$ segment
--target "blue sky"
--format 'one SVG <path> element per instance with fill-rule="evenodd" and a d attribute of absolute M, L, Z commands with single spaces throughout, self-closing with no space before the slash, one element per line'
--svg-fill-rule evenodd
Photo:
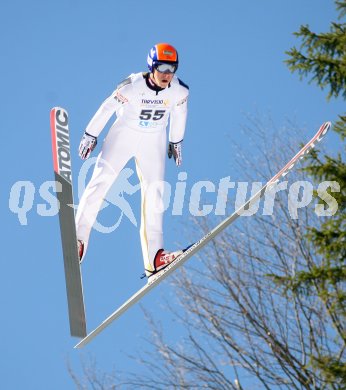
<path fill-rule="evenodd" d="M 2 243 L 0 297 L 2 312 L 0 344 L 3 358 L 0 367 L 2 387 L 6 389 L 69 389 L 75 388 L 66 370 L 66 360 L 70 360 L 78 375 L 80 358 L 93 356 L 102 370 L 109 370 L 114 366 L 124 370 L 137 370 L 132 360 L 126 357 L 143 348 L 143 339 L 148 335 L 148 327 L 140 307 L 133 308 L 82 351 L 72 350 L 77 340 L 70 338 L 69 334 L 63 265 L 57 216 L 43 217 L 38 212 L 46 203 L 39 194 L 42 184 L 53 177 L 49 122 L 49 110 L 55 106 L 63 106 L 69 111 L 75 185 L 82 164 L 76 151 L 84 128 L 101 103 L 128 74 L 146 70 L 146 55 L 151 46 L 158 42 L 169 42 L 176 46 L 180 55 L 179 77 L 190 86 L 189 114 L 183 153 L 184 161 L 182 169 L 188 176 L 188 183 L 204 180 L 218 181 L 225 176 L 242 177 L 241 172 L 236 172 L 230 144 L 239 141 L 247 145 L 240 130 L 247 114 L 270 115 L 279 126 L 291 117 L 306 131 L 301 138 L 309 138 L 324 120 L 334 121 L 345 108 L 342 100 L 325 101 L 327 93 L 291 74 L 284 63 L 285 51 L 298 43 L 293 35 L 301 24 L 308 24 L 316 32 L 328 30 L 330 21 L 336 20 L 334 2 L 324 0 L 260 1 L 187 1 L 177 0 L 172 3 L 146 3 L 138 1 L 92 0 L 29 1 L 11 0 L 0 4 L 1 80 L 2 173 L 1 213 L 3 226 Z M 83 267 L 84 286 L 89 332 L 143 284 L 139 277 L 143 270 L 138 229 L 125 219 L 113 234 L 94 233 L 88 256 Z M 17 215 L 9 209 L 10 190 L 19 181 L 30 182 L 34 193 L 26 225 L 21 225 Z M 188 219 L 187 209 L 181 217 L 173 217 L 167 212 L 165 227 L 167 249 L 174 249 L 177 241 L 184 242 L 188 240 L 178 234 L 182 223 Z M 168 290 L 166 281 L 143 300 L 144 308 L 164 319 L 166 315 L 159 298 Z M 175 184 L 179 172 L 170 161 L 167 165 L 166 181 Z M 109 206 L 103 213 L 104 222 L 114 221 L 118 210 Z M 137 218 L 139 214 L 139 193 L 129 199 Z M 334 148 L 332 136 L 324 145 L 328 148 Z M 249 158 L 258 152 L 249 146 Z M 138 181 L 134 175 L 130 181 L 135 185 Z"/>

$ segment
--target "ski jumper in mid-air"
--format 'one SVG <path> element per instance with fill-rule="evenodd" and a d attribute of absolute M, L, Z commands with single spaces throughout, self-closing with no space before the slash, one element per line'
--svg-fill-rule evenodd
<path fill-rule="evenodd" d="M 104 101 L 88 125 L 80 143 L 79 152 L 81 159 L 87 159 L 97 143 L 97 138 L 111 117 L 115 112 L 116 118 L 105 139 L 94 169 L 92 177 L 83 194 L 76 215 L 76 223 L 78 243 L 78 252 L 81 261 L 85 255 L 91 230 L 103 201 L 109 189 L 129 160 L 135 158 L 137 172 L 141 185 L 141 222 L 140 233 L 145 272 L 148 278 L 164 268 L 178 257 L 183 251 L 169 252 L 164 250 L 163 233 L 163 200 L 165 161 L 167 139 L 166 128 L 169 122 L 168 157 L 173 157 L 178 167 L 182 162 L 182 143 L 184 136 L 187 114 L 187 102 L 189 91 L 187 86 L 175 76 L 178 66 L 178 53 L 174 47 L 164 42 L 154 46 L 150 51 L 147 58 L 148 67 L 150 72 L 131 74 L 128 78 L 118 85 L 114 92 Z"/>

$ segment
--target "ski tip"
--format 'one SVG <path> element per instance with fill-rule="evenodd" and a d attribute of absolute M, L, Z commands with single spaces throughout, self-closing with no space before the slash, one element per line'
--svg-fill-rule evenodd
<path fill-rule="evenodd" d="M 58 110 L 63 111 L 67 112 L 65 111 L 67 110 L 59 106 L 56 106 L 51 108 L 51 112 L 58 111 Z"/>
<path fill-rule="evenodd" d="M 66 109 L 65 109 L 61 107 L 58 106 L 51 108 L 50 112 L 50 116 L 51 126 L 55 121 L 56 116 L 64 116 L 68 117 L 68 113 Z"/>
<path fill-rule="evenodd" d="M 321 127 L 323 127 L 325 130 L 325 132 L 329 130 L 331 128 L 332 124 L 332 123 L 331 121 L 327 121 L 323 123 Z"/>
<path fill-rule="evenodd" d="M 315 135 L 314 138 L 319 142 L 321 141 L 330 129 L 332 125 L 331 121 L 327 121 L 323 123 L 322 124 Z"/>
<path fill-rule="evenodd" d="M 332 125 L 332 122 L 331 121 L 327 121 L 323 123 L 320 128 L 319 133 L 320 133 L 322 137 L 323 136 L 329 131 Z"/>

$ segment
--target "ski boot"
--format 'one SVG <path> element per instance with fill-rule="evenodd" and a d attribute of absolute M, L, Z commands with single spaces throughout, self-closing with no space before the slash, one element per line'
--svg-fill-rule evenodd
<path fill-rule="evenodd" d="M 157 252 L 154 259 L 152 268 L 151 270 L 145 269 L 145 275 L 147 276 L 148 280 L 149 281 L 152 276 L 161 271 L 174 261 L 179 256 L 184 252 L 181 250 L 173 252 L 168 252 L 163 249 L 161 249 L 157 251 Z"/>
<path fill-rule="evenodd" d="M 77 242 L 78 252 L 79 262 L 82 263 L 84 255 L 85 248 L 84 241 L 78 239 Z"/>

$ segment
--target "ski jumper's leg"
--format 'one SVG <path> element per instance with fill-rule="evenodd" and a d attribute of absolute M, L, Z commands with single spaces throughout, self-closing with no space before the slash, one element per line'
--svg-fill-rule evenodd
<path fill-rule="evenodd" d="M 115 124 L 110 130 L 103 144 L 102 149 L 97 159 L 91 180 L 86 187 L 84 192 L 80 200 L 79 206 L 76 215 L 76 221 L 77 235 L 78 239 L 83 240 L 86 247 L 91 230 L 103 201 L 108 191 L 129 159 L 134 156 L 134 150 L 138 141 L 131 139 L 139 136 L 127 128 L 118 126 Z"/>
<path fill-rule="evenodd" d="M 140 146 L 137 150 L 136 155 L 136 162 L 137 172 L 141 182 L 141 224 L 140 233 L 142 250 L 145 268 L 149 270 L 154 269 L 152 264 L 157 251 L 163 247 L 163 220 L 164 204 L 163 200 L 166 140 L 166 131 L 143 134 Z"/>

